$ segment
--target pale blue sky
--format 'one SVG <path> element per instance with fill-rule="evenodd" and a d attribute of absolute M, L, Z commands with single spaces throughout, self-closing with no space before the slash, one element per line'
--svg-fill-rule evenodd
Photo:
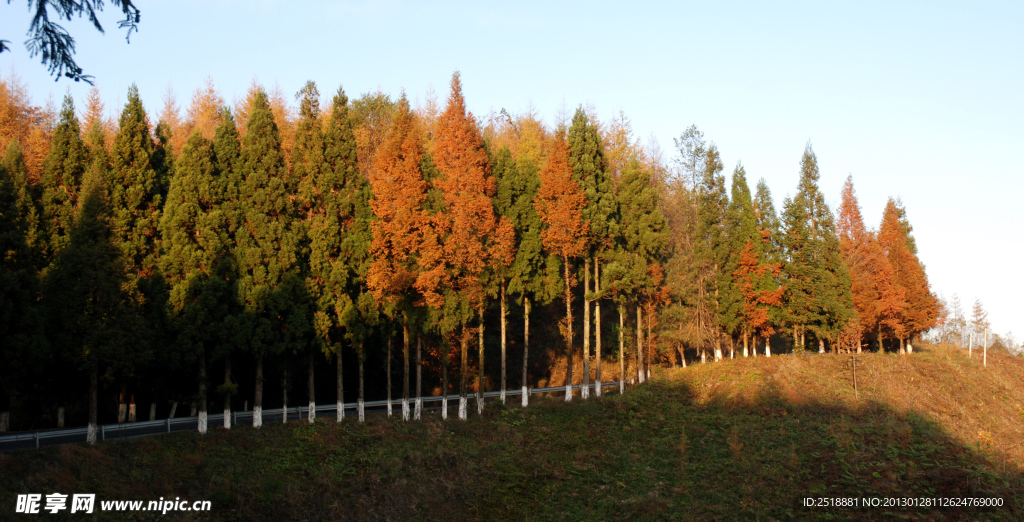
<path fill-rule="evenodd" d="M 988 307 L 995 330 L 1024 336 L 1024 280 L 1019 270 L 1024 253 L 1024 220 L 1018 201 L 1024 190 L 1024 4 L 1018 2 L 810 2 L 768 6 L 767 2 L 636 3 L 570 2 L 380 2 L 138 0 L 143 15 L 139 30 L 126 45 L 112 6 L 103 17 L 108 34 L 101 36 L 80 20 L 70 24 L 78 41 L 78 62 L 96 80 L 110 111 L 118 111 L 128 85 L 135 81 L 151 115 L 159 111 L 164 90 L 172 84 L 183 107 L 208 74 L 229 103 L 242 96 L 253 77 L 293 94 L 310 78 L 326 93 L 343 84 L 350 96 L 378 89 L 396 95 L 404 88 L 414 102 L 432 85 L 443 102 L 452 71 L 461 70 L 468 107 L 480 116 L 503 107 L 517 113 L 531 104 L 551 124 L 561 108 L 591 103 L 605 121 L 623 109 L 641 139 L 653 135 L 667 154 L 672 154 L 672 139 L 693 122 L 719 146 L 728 171 L 741 159 L 750 179 L 766 178 L 778 203 L 796 187 L 800 154 L 809 139 L 820 160 L 822 189 L 835 207 L 845 175 L 852 173 L 868 225 L 877 227 L 887 196 L 900 196 L 905 203 L 934 292 L 958 293 L 967 308 L 977 296 Z M 88 86 L 53 80 L 22 45 L 29 18 L 23 0 L 0 6 L 0 38 L 12 40 L 14 52 L 0 55 L 0 69 L 6 77 L 12 69 L 29 85 L 37 104 L 70 89 L 82 101 Z"/>

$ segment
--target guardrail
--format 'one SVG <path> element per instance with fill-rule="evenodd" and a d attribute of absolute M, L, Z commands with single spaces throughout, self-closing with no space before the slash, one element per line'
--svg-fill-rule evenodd
<path fill-rule="evenodd" d="M 99 425 L 97 434 L 98 440 L 109 440 L 129 438 L 196 429 L 198 422 L 198 416 L 190 416 L 170 419 Z M 49 441 L 42 444 L 47 446 L 84 442 L 87 436 L 87 427 L 76 428 L 47 430 L 9 434 L 0 436 L 0 451 L 19 449 L 39 448 L 42 441 Z M 263 421 L 282 419 L 285 414 L 291 420 L 293 413 L 298 421 L 308 417 L 309 406 L 282 408 L 262 410 Z M 252 420 L 253 411 L 231 411 L 231 426 L 238 425 L 239 420 Z M 528 395 L 565 392 L 566 386 L 540 388 L 528 388 Z M 224 413 L 207 415 L 208 427 L 223 426 Z M 363 402 L 364 410 L 386 407 L 388 403 L 387 399 Z M 337 408 L 336 404 L 315 405 L 315 413 L 336 413 Z M 421 397 L 422 403 L 440 403 L 444 397 L 440 396 Z M 506 397 L 522 396 L 521 388 L 505 391 Z M 500 397 L 501 391 L 488 391 L 483 394 L 484 398 Z M 358 403 L 343 403 L 343 409 L 357 411 Z M 601 382 L 601 388 L 619 386 L 619 381 Z M 448 394 L 447 399 L 455 402 L 460 398 L 460 394 Z M 401 399 L 391 399 L 392 406 L 401 404 Z M 572 385 L 572 390 L 581 390 L 582 384 Z M 467 399 L 475 399 L 477 394 L 467 394 Z M 596 389 L 593 383 L 588 386 L 591 390 Z M 416 398 L 410 398 L 411 403 Z"/>

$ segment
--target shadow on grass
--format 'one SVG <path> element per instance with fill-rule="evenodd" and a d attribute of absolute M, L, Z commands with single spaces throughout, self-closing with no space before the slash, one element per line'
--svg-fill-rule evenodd
<path fill-rule="evenodd" d="M 1023 473 L 984 446 L 965 446 L 922 415 L 897 413 L 883 404 L 867 402 L 853 407 L 801 399 L 769 382 L 754 395 L 735 399 L 725 383 L 692 386 L 689 382 L 658 380 L 617 395 L 566 404 L 561 398 L 539 399 L 523 411 L 515 403 L 489 405 L 483 418 L 444 422 L 434 413 L 418 424 L 371 416 L 366 424 L 322 422 L 214 431 L 208 435 L 176 434 L 124 443 L 0 455 L 0 490 L 12 492 L 0 500 L 0 512 L 13 513 L 14 492 L 93 492 L 99 500 L 178 498 L 213 501 L 213 519 L 304 520 L 420 519 L 444 520 L 773 519 L 1022 519 Z M 938 507 L 942 499 L 1001 499 L 1003 507 Z M 861 507 L 804 507 L 804 498 L 853 498 Z M 933 505 L 921 507 L 884 506 L 895 499 Z M 864 508 L 863 501 L 874 497 L 883 505 Z"/>

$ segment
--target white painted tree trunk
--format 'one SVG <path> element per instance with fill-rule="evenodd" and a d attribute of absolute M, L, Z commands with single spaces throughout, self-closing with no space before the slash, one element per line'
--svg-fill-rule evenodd
<path fill-rule="evenodd" d="M 748 348 L 748 336 L 744 334 L 743 339 L 743 345 L 742 356 L 746 358 L 747 357 L 749 357 Z"/>
<path fill-rule="evenodd" d="M 357 406 L 358 422 L 362 424 L 365 420 L 365 414 L 364 403 L 362 399 L 357 400 Z"/>
<path fill-rule="evenodd" d="M 253 427 L 259 429 L 262 425 L 262 404 L 263 380 L 263 358 L 261 356 L 257 358 L 256 377 L 254 399 Z"/>
<path fill-rule="evenodd" d="M 528 397 L 529 395 L 527 385 L 526 387 L 525 385 L 521 387 L 521 406 L 525 408 L 526 407 L 528 406 Z"/>
<path fill-rule="evenodd" d="M 596 396 L 600 398 L 602 389 L 601 387 L 602 353 L 601 322 L 601 314 L 600 301 L 598 298 L 595 302 L 595 384 L 594 392 Z M 595 271 L 594 275 L 595 279 L 594 285 L 595 293 L 600 293 L 599 265 L 599 261 L 595 255 Z"/>
<path fill-rule="evenodd" d="M 625 310 L 624 306 L 620 303 L 618 308 L 620 321 L 619 334 L 619 360 L 620 364 L 619 387 L 620 395 L 624 394 L 624 387 L 626 379 L 625 366 L 626 354 L 624 344 L 624 318 Z"/>
<path fill-rule="evenodd" d="M 231 366 L 230 357 L 225 357 L 225 377 L 224 416 L 224 420 L 223 425 L 225 429 L 230 429 L 232 424 L 231 419 L 231 397 L 228 388 L 231 383 Z"/>
<path fill-rule="evenodd" d="M 766 337 L 765 340 L 765 356 L 770 358 L 771 356 L 770 341 L 770 337 Z"/>
<path fill-rule="evenodd" d="M 362 343 L 357 343 L 357 354 L 359 363 L 358 368 L 358 385 L 357 414 L 359 423 L 363 423 L 365 419 L 364 408 L 364 352 Z"/>
<path fill-rule="evenodd" d="M 459 405 L 459 409 L 458 416 L 460 420 L 467 420 L 467 397 L 460 397 Z"/>
<path fill-rule="evenodd" d="M 571 402 L 571 401 L 573 397 L 572 385 L 568 382 L 565 386 L 565 399 L 564 397 L 565 402 Z"/>
<path fill-rule="evenodd" d="M 288 371 L 286 368 L 283 375 L 282 383 L 283 399 L 283 408 L 282 423 L 287 425 L 288 419 L 288 386 L 287 382 L 288 376 Z"/>
<path fill-rule="evenodd" d="M 421 337 L 417 334 L 416 359 L 416 395 L 414 411 L 414 420 L 420 420 L 422 411 L 422 346 Z"/>
<path fill-rule="evenodd" d="M 506 299 L 504 281 L 501 284 L 500 309 L 501 347 L 501 377 L 500 400 L 504 406 L 506 399 L 507 380 L 506 363 Z"/>
<path fill-rule="evenodd" d="M 529 341 L 529 328 L 530 306 L 530 301 L 528 297 L 524 297 L 524 344 L 523 361 L 521 387 L 523 392 L 521 399 L 521 403 L 522 407 L 527 407 L 528 403 L 527 382 L 528 384 L 528 363 Z"/>
<path fill-rule="evenodd" d="M 637 314 L 637 373 L 638 383 L 643 384 L 645 381 L 645 373 L 643 367 L 643 357 L 644 351 L 643 332 L 642 308 L 639 302 L 637 302 L 636 310 Z"/>
<path fill-rule="evenodd" d="M 480 323 L 478 331 L 479 343 L 479 357 L 477 403 L 477 407 L 478 415 L 482 416 L 484 409 L 484 404 L 485 400 L 483 395 L 485 386 L 484 332 L 484 323 L 483 308 L 479 312 L 479 319 Z"/>
<path fill-rule="evenodd" d="M 564 280 L 566 285 L 564 298 L 566 307 L 566 341 L 567 345 L 566 350 L 567 360 L 566 385 L 565 401 L 569 403 L 572 399 L 572 391 L 571 387 L 572 383 L 573 357 L 573 322 L 571 309 L 572 297 L 570 282 L 572 281 L 569 275 L 569 263 L 567 258 L 563 258 Z"/>
<path fill-rule="evenodd" d="M 345 389 L 341 364 L 341 347 L 339 344 L 338 351 L 333 355 L 338 358 L 336 366 L 338 374 L 337 378 L 338 382 L 338 396 L 337 400 L 338 404 L 335 410 L 335 415 L 337 422 L 341 422 L 345 420 Z"/>
<path fill-rule="evenodd" d="M 818 354 L 824 354 L 825 352 L 825 347 L 824 342 L 821 338 L 818 340 L 819 346 Z"/>
<path fill-rule="evenodd" d="M 410 333 L 407 313 L 404 317 L 403 328 L 403 384 L 402 407 L 403 420 L 407 422 L 410 420 L 410 406 L 409 402 L 410 398 Z"/>
<path fill-rule="evenodd" d="M 581 398 L 586 401 L 589 397 L 590 360 L 591 304 L 586 295 L 590 290 L 590 257 L 584 257 L 584 287 L 583 291 L 584 295 L 583 300 L 584 307 L 583 316 L 583 373 L 581 381 Z"/>
<path fill-rule="evenodd" d="M 231 410 L 229 409 L 225 409 L 224 412 L 223 423 L 223 427 L 226 429 L 231 429 Z"/>
<path fill-rule="evenodd" d="M 96 442 L 97 437 L 96 435 L 97 431 L 97 427 L 95 423 L 89 421 L 87 428 L 87 443 L 93 446 Z M 205 433 L 205 431 L 201 431 L 200 433 Z"/>
<path fill-rule="evenodd" d="M 402 416 L 404 421 L 410 421 L 410 415 L 409 400 L 404 398 L 402 400 Z"/>
<path fill-rule="evenodd" d="M 448 402 L 447 397 L 446 395 L 442 397 L 442 412 L 441 410 L 442 418 L 443 420 L 447 420 L 448 414 Z"/>
<path fill-rule="evenodd" d="M 200 370 L 199 395 L 198 399 L 199 405 L 199 420 L 197 428 L 200 434 L 205 434 L 207 431 L 207 393 L 205 348 L 201 353 L 199 358 Z"/>
<path fill-rule="evenodd" d="M 308 396 L 309 406 L 307 412 L 307 419 L 310 424 L 315 423 L 316 414 L 315 397 L 314 365 L 314 354 L 311 350 L 308 356 Z"/>
<path fill-rule="evenodd" d="M 392 393 L 391 362 L 392 358 L 391 355 L 392 341 L 390 331 L 388 336 L 387 357 L 387 373 L 386 371 L 387 379 L 386 378 L 387 386 L 387 414 L 390 419 L 393 415 L 392 406 Z"/>
<path fill-rule="evenodd" d="M 200 410 L 198 418 L 198 430 L 200 434 L 206 434 L 208 429 L 208 416 L 206 411 Z"/>

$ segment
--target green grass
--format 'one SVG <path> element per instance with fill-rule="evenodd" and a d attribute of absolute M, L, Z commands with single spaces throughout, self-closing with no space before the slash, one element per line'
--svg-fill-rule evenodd
<path fill-rule="evenodd" d="M 912 381 L 920 396 L 957 385 L 936 379 L 946 375 L 964 381 L 942 365 L 959 365 L 988 379 L 963 361 L 937 350 L 912 357 L 865 355 L 860 400 L 854 400 L 843 364 L 838 356 L 791 356 L 732 361 L 658 373 L 653 383 L 596 399 L 566 403 L 560 398 L 536 399 L 528 409 L 489 403 L 484 417 L 443 422 L 435 413 L 417 424 L 371 416 L 364 426 L 348 419 L 339 427 L 332 419 L 211 432 L 205 436 L 182 433 L 90 447 L 81 445 L 0 455 L 0 519 L 13 513 L 15 492 L 95 492 L 98 499 L 154 500 L 160 497 L 212 501 L 214 519 L 471 519 L 475 520 L 742 519 L 1021 519 L 1024 515 L 1024 480 L 1012 441 L 1002 441 L 1000 428 L 987 440 L 967 440 L 938 412 L 909 409 L 886 394 L 901 394 L 907 363 L 934 381 Z M 804 508 L 802 497 L 1002 497 L 1004 508 Z M 1017 391 L 1007 399 L 1008 429 L 1020 429 L 1024 422 Z M 1009 377 L 1024 375 L 1012 361 L 1005 364 Z M 962 393 L 971 397 L 970 372 Z M 939 403 L 954 403 L 960 396 L 948 396 Z M 1002 415 L 991 408 L 984 415 Z"/>

